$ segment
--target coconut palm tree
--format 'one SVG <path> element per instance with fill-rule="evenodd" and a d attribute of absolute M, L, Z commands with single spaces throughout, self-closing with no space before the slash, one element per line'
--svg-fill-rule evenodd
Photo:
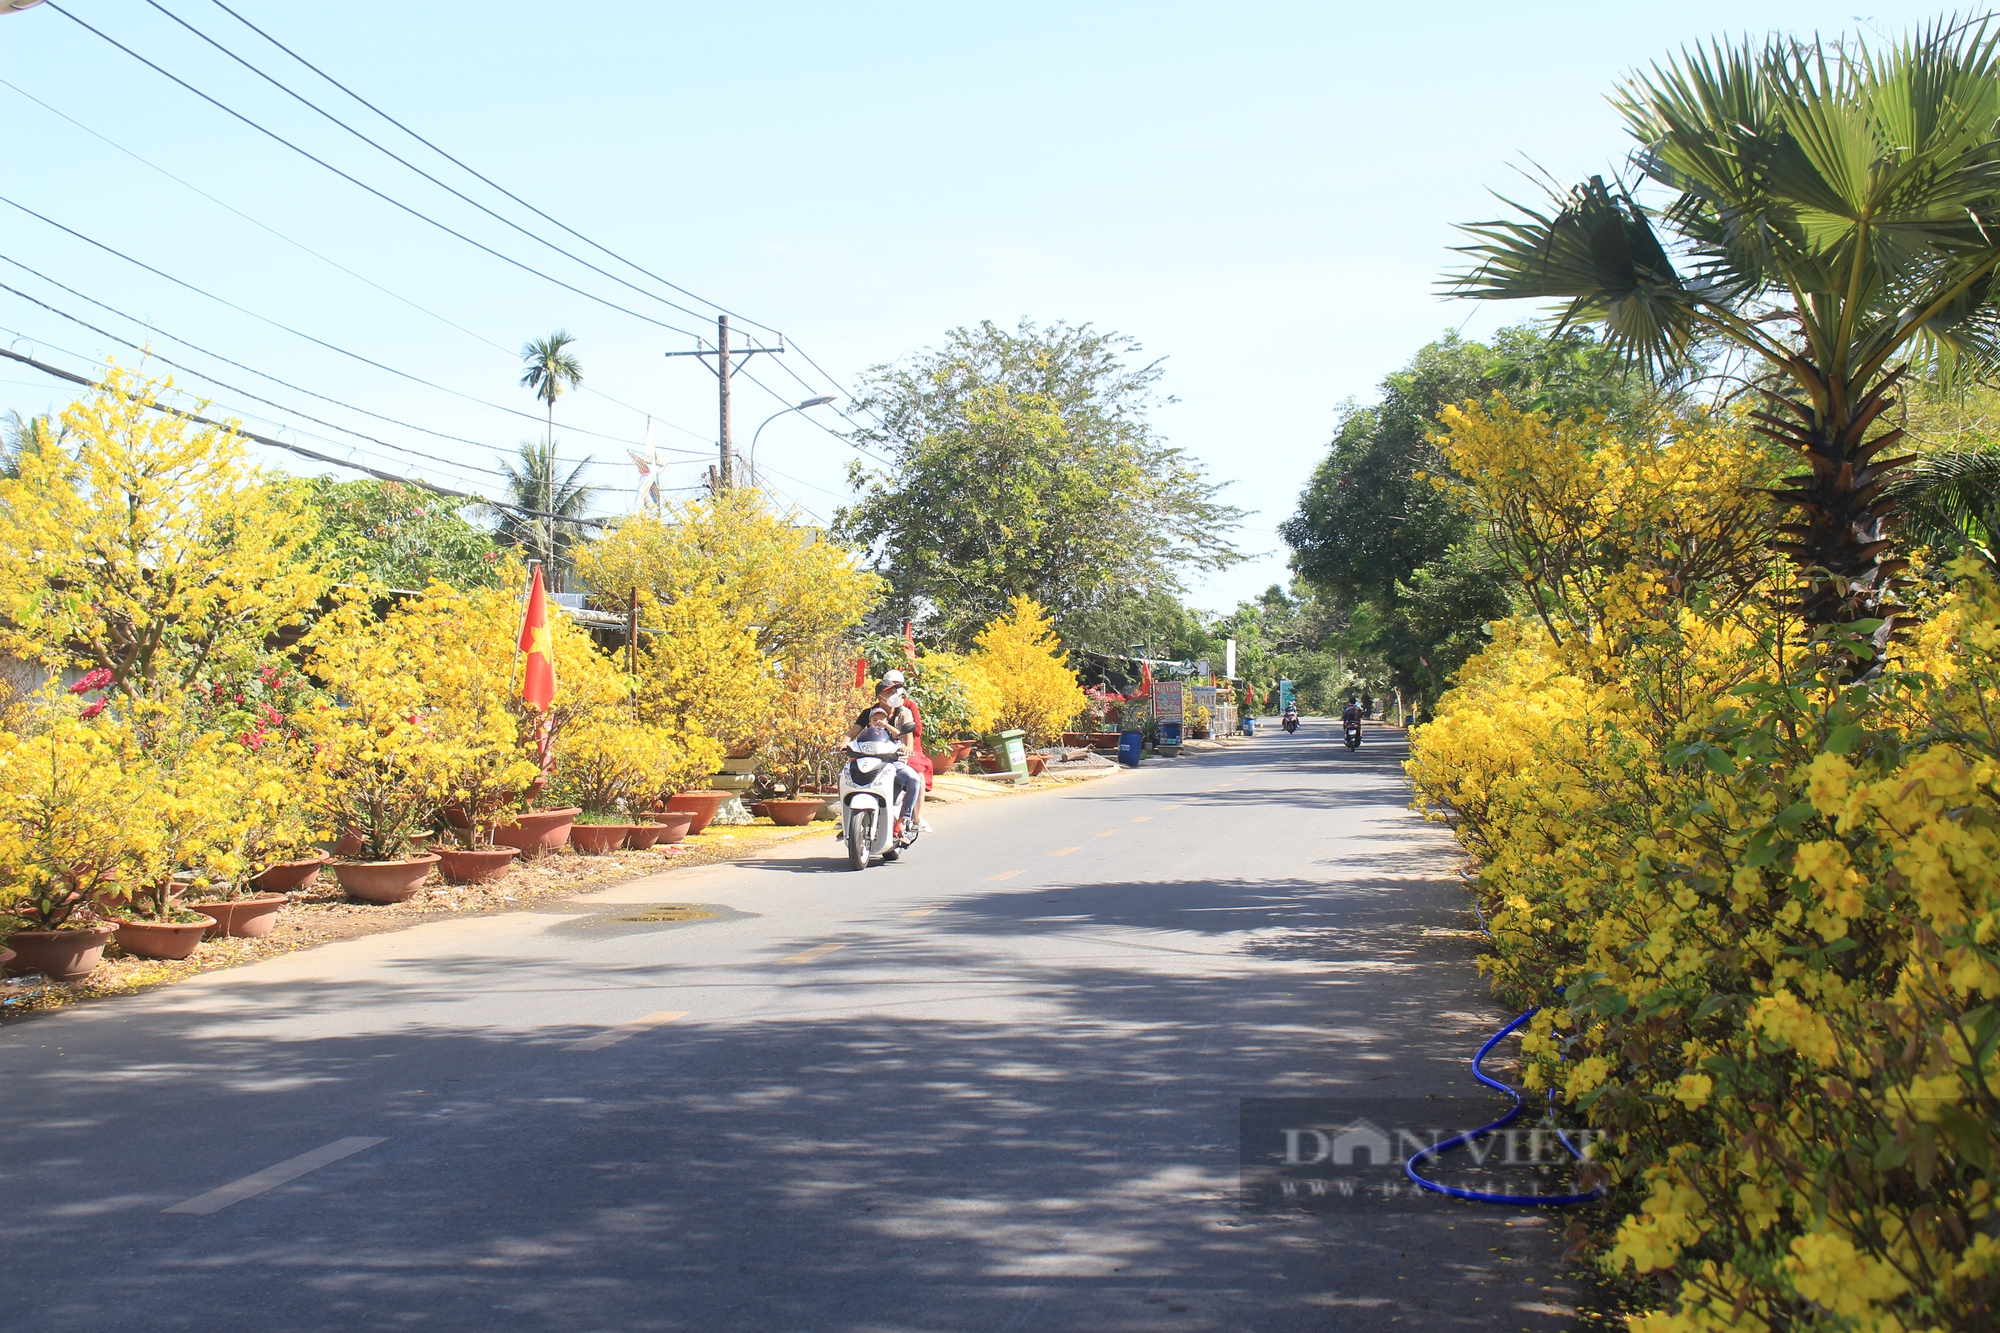
<path fill-rule="evenodd" d="M 1718 341 L 1760 356 L 1772 373 L 1758 427 L 1796 452 L 1805 468 L 1775 494 L 1795 509 L 1778 542 L 1802 574 L 1800 609 L 1809 624 L 1826 625 L 1893 617 L 1893 581 L 1906 562 L 1894 555 L 1886 482 L 1907 457 L 1886 457 L 1903 432 L 1877 425 L 1906 371 L 1948 378 L 2000 365 L 2000 137 L 2000 35 L 1981 22 L 1937 24 L 1888 47 L 1772 39 L 1763 45 L 1688 51 L 1630 79 L 1612 98 L 1635 142 L 1630 183 L 1597 178 L 1552 196 L 1545 211 L 1513 204 L 1514 216 L 1466 227 L 1476 265 L 1447 281 L 1455 293 L 1485 299 L 1560 298 L 1566 323 L 1597 323 L 1623 358 L 1654 373 L 1681 369 Z"/>
<path fill-rule="evenodd" d="M 580 362 L 569 349 L 576 340 L 564 330 L 558 330 L 544 338 L 531 340 L 524 344 L 521 354 L 524 369 L 520 382 L 547 405 L 548 427 L 545 446 L 553 454 L 553 409 L 556 401 L 566 389 L 579 386 L 583 377 Z"/>
<path fill-rule="evenodd" d="M 541 560 L 550 591 L 562 591 L 570 553 L 579 538 L 579 525 L 570 521 L 584 517 L 597 489 L 579 480 L 591 460 L 586 459 L 570 468 L 567 475 L 559 476 L 564 463 L 553 454 L 553 444 L 523 440 L 512 458 L 502 456 L 497 462 L 506 476 L 507 503 L 517 508 L 496 507 L 499 519 L 495 540 L 521 548 L 530 558 Z"/>
<path fill-rule="evenodd" d="M 10 409 L 0 423 L 0 476 L 15 478 L 19 477 L 21 456 L 31 453 L 42 454 L 61 450 L 69 435 L 69 430 L 53 412 L 24 417 L 18 410 Z"/>

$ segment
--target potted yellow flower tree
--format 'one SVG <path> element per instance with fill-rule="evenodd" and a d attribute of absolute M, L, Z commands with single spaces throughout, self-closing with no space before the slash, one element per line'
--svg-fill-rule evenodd
<path fill-rule="evenodd" d="M 764 802 L 771 817 L 776 824 L 798 826 L 812 822 L 825 802 L 824 795 L 805 795 L 831 785 L 837 765 L 836 751 L 868 696 L 854 686 L 852 658 L 841 646 L 828 645 L 785 664 L 772 711 L 767 752 L 769 768 L 790 795 Z"/>
<path fill-rule="evenodd" d="M 677 742 L 666 729 L 607 715 L 592 718 L 571 729 L 564 742 L 550 790 L 566 803 L 574 803 L 581 811 L 571 832 L 571 844 L 580 854 L 605 854 L 628 844 L 652 846 L 664 832 L 660 825 L 642 822 L 642 814 L 668 779 Z"/>
<path fill-rule="evenodd" d="M 317 624 L 305 640 L 308 671 L 326 686 L 327 695 L 301 711 L 294 720 L 312 756 L 308 777 L 312 797 L 331 826 L 359 841 L 358 855 L 335 863 L 334 872 L 347 892 L 366 901 L 391 904 L 412 898 L 439 858 L 435 855 L 406 856 L 411 836 L 422 831 L 447 793 L 455 758 L 427 715 L 426 692 L 404 653 L 409 645 L 392 615 L 377 621 L 365 596 L 349 596 Z"/>
<path fill-rule="evenodd" d="M 144 851 L 130 808 L 140 796 L 130 776 L 135 748 L 128 727 L 113 715 L 84 718 L 52 709 L 32 731 L 0 731 L 0 942 L 15 953 L 7 969 L 18 974 L 37 973 L 59 982 L 79 981 L 96 969 L 115 929 L 96 913 L 100 897 L 117 891 Z"/>

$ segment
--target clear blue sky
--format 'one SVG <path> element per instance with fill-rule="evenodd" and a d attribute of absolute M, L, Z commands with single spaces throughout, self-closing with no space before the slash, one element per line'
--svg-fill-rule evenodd
<path fill-rule="evenodd" d="M 1900 30 L 1939 11 L 1899 5 L 1859 17 L 1806 4 L 1544 5 L 589 3 L 227 0 L 231 7 L 377 105 L 578 231 L 690 290 L 784 331 L 842 384 L 981 318 L 1085 321 L 1135 336 L 1167 365 L 1162 430 L 1202 459 L 1251 517 L 1240 536 L 1255 562 L 1194 586 L 1191 601 L 1219 611 L 1286 574 L 1277 535 L 1347 398 L 1361 398 L 1424 342 L 1465 322 L 1472 337 L 1532 312 L 1440 302 L 1434 288 L 1457 223 L 1493 214 L 1488 188 L 1522 190 L 1515 168 L 1531 159 L 1564 180 L 1616 166 L 1625 146 L 1603 94 L 1629 69 L 1715 33 Z M 560 326 L 577 335 L 589 390 L 558 405 L 567 453 L 620 461 L 653 412 L 661 445 L 687 449 L 669 482 L 691 487 L 713 454 L 714 380 L 692 360 L 660 357 L 692 341 L 507 266 L 375 199 L 182 90 L 47 5 L 0 19 L 0 89 L 0 195 L 269 319 L 471 397 L 538 412 L 517 381 L 519 343 Z M 471 444 L 392 426 L 226 366 L 0 263 L 0 281 L 285 407 L 180 377 L 258 430 L 470 489 L 495 489 L 491 454 L 536 431 L 532 423 L 363 365 L 232 311 L 0 205 L 0 253 L 130 316 L 295 385 Z M 144 0 L 54 0 L 75 15 L 281 135 L 480 242 L 671 325 L 712 329 L 553 253 L 443 193 L 202 44 Z M 206 0 L 159 1 L 254 64 L 477 199 L 650 288 L 653 284 L 551 230 L 376 119 Z M 759 452 L 777 487 L 820 517 L 838 505 L 850 449 L 792 416 L 765 431 Z M 0 290 L 0 343 L 78 371 L 122 347 Z M 0 406 L 38 411 L 69 396 L 30 369 L 0 362 Z M 760 356 L 751 370 L 790 402 L 823 389 L 826 379 L 789 353 L 808 390 Z M 271 229 L 263 230 L 28 100 L 24 92 Z M 739 441 L 782 402 L 744 383 L 736 416 Z M 449 461 L 418 460 L 299 419 L 303 412 Z M 604 466 L 593 477 L 627 489 L 605 505 L 628 504 L 630 471 Z"/>

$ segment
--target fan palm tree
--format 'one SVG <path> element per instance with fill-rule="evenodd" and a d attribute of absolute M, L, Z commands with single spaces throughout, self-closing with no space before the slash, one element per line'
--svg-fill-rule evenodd
<path fill-rule="evenodd" d="M 1895 384 L 1909 369 L 1946 378 L 2000 364 L 2000 137 L 2000 40 L 1983 22 L 1931 26 L 1887 48 L 1774 39 L 1764 45 L 1689 51 L 1632 79 L 1612 98 L 1635 142 L 1632 185 L 1594 178 L 1565 192 L 1553 191 L 1547 211 L 1515 205 L 1514 217 L 1466 226 L 1476 264 L 1448 282 L 1454 292 L 1479 299 L 1561 298 L 1565 323 L 1597 323 L 1623 358 L 1656 374 L 1682 368 L 1719 341 L 1761 357 L 1772 373 L 1759 429 L 1796 451 L 1805 467 L 1775 494 L 1795 509 L 1777 544 L 1802 571 L 1801 613 L 1813 626 L 1892 617 L 1894 579 L 1906 563 L 1892 552 L 1888 474 L 1910 458 L 1885 456 L 1903 432 L 1878 426 Z"/>
<path fill-rule="evenodd" d="M 497 461 L 506 478 L 507 502 L 516 508 L 499 508 L 498 541 L 521 548 L 530 558 L 541 560 L 550 591 L 562 591 L 569 554 L 578 540 L 578 524 L 562 521 L 583 518 L 597 489 L 579 480 L 590 459 L 575 464 L 564 477 L 558 475 L 563 463 L 553 453 L 553 444 L 523 440 L 513 458 L 502 457 Z"/>

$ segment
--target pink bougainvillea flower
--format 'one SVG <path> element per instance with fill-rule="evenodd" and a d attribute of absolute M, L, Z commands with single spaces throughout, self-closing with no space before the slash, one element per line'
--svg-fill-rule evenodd
<path fill-rule="evenodd" d="M 108 701 L 100 699 L 84 708 L 79 716 L 86 720 L 94 718 L 104 711 L 108 705 Z"/>
<path fill-rule="evenodd" d="M 107 668 L 100 667 L 91 670 L 70 688 L 69 692 L 73 694 L 81 694 L 99 690 L 110 684 L 114 674 Z"/>

